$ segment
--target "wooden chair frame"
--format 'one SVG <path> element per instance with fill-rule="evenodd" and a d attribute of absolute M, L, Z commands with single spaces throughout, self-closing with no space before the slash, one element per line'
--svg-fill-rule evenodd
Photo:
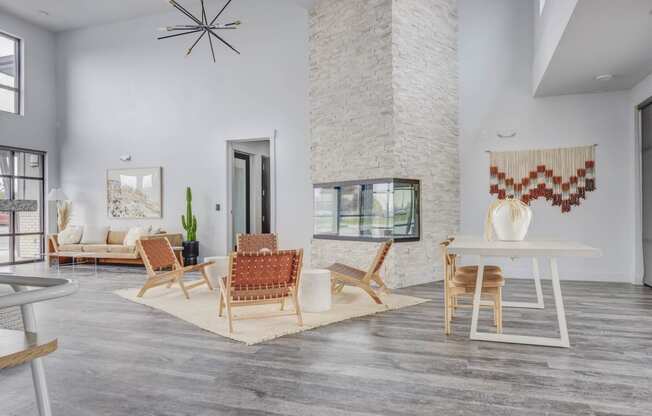
<path fill-rule="evenodd" d="M 449 254 L 447 248 L 452 239 L 440 243 L 443 258 L 444 272 L 444 288 L 445 312 L 444 316 L 445 326 L 445 335 L 452 335 L 452 321 L 456 309 L 461 308 L 472 308 L 472 304 L 460 304 L 457 299 L 461 296 L 466 296 L 473 297 L 475 288 L 475 282 L 469 285 L 465 285 L 454 282 L 457 269 L 457 256 Z M 502 287 L 498 286 L 496 287 L 483 287 L 481 293 L 487 299 L 481 303 L 481 307 L 492 307 L 494 323 L 497 333 L 502 333 Z M 488 272 L 485 267 L 485 276 L 489 276 L 493 272 Z M 494 266 L 484 266 L 487 267 L 496 267 Z"/>
<path fill-rule="evenodd" d="M 206 268 L 214 264 L 214 262 L 209 262 L 183 267 L 174 253 L 174 251 L 167 238 L 139 240 L 136 243 L 142 259 L 147 271 L 148 278 L 136 297 L 143 297 L 147 290 L 166 284 L 168 289 L 176 282 L 179 286 L 187 299 L 190 299 L 188 291 L 202 285 L 207 285 L 209 290 L 213 290 Z M 200 271 L 202 276 L 201 280 L 188 285 L 184 284 L 184 277 L 187 272 Z M 158 253 L 148 253 L 146 246 L 153 241 L 164 241 L 166 244 L 150 249 L 157 249 L 163 251 Z M 163 263 L 160 261 L 153 261 L 152 255 L 163 256 Z M 161 271 L 165 269 L 172 269 L 168 271 Z"/>
<path fill-rule="evenodd" d="M 331 271 L 332 281 L 332 290 L 333 294 L 340 293 L 346 285 L 358 287 L 365 291 L 377 304 L 383 304 L 379 293 L 391 293 L 379 273 L 382 266 L 393 244 L 393 240 L 389 240 L 381 244 L 373 261 L 369 269 L 365 271 L 358 269 L 339 263 L 335 263 L 326 268 Z M 379 287 L 377 291 L 370 285 L 373 282 Z"/>
<path fill-rule="evenodd" d="M 231 253 L 229 257 L 229 274 L 225 277 L 219 279 L 220 293 L 218 308 L 218 316 L 222 317 L 225 310 L 227 315 L 229 334 L 233 333 L 233 321 L 237 319 L 250 319 L 250 317 L 244 318 L 234 317 L 232 309 L 236 307 L 270 304 L 280 304 L 280 311 L 284 312 L 285 302 L 290 297 L 296 310 L 291 313 L 255 316 L 258 318 L 296 314 L 299 326 L 303 326 L 303 319 L 299 299 L 299 292 L 301 273 L 303 258 L 303 249 L 298 250 L 289 250 L 259 253 L 255 252 L 241 253 Z M 231 289 L 233 285 L 234 274 L 236 271 L 235 265 L 239 258 L 246 257 L 257 257 L 287 255 L 289 253 L 294 254 L 292 275 L 290 278 L 290 283 L 287 287 L 288 291 L 287 296 L 267 297 L 266 288 L 254 289 L 259 293 L 260 297 L 256 299 L 238 300 L 234 299 L 232 295 Z"/>
<path fill-rule="evenodd" d="M 239 253 L 248 252 L 259 252 L 262 250 L 266 249 L 270 251 L 277 251 L 278 249 L 277 235 L 272 233 L 267 234 L 237 234 L 237 250 Z"/>

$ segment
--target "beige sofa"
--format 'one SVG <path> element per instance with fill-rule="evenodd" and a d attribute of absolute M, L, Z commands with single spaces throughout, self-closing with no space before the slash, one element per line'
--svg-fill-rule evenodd
<path fill-rule="evenodd" d="M 71 261 L 72 257 L 81 258 L 97 259 L 98 264 L 133 264 L 142 265 L 143 262 L 135 246 L 126 246 L 122 243 L 128 231 L 114 230 L 110 230 L 105 244 L 71 244 L 59 245 L 57 234 L 49 235 L 48 240 L 48 257 L 52 263 L 55 257 L 62 262 Z M 169 240 L 181 265 L 183 265 L 182 250 L 182 244 L 183 238 L 181 233 L 160 233 L 142 237 L 140 239 L 166 238 Z M 70 257 L 66 257 L 66 253 L 70 253 Z"/>

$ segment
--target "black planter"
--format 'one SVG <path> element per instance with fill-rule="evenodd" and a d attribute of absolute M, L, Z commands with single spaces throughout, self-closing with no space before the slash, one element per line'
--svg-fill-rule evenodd
<path fill-rule="evenodd" d="M 189 265 L 196 265 L 199 254 L 199 241 L 183 241 L 182 245 L 183 249 L 182 253 L 184 260 L 184 265 L 188 266 Z"/>

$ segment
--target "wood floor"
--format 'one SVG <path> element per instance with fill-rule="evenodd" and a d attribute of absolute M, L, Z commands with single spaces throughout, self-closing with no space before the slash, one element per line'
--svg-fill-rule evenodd
<path fill-rule="evenodd" d="M 60 350 L 45 359 L 55 415 L 75 416 L 104 415 L 193 415 L 295 415 L 299 416 L 354 415 L 529 415 L 652 415 L 652 289 L 622 284 L 562 282 L 572 347 L 561 349 L 468 341 L 470 310 L 462 311 L 456 318 L 451 338 L 443 335 L 442 284 L 431 284 L 405 289 L 400 292 L 435 300 L 408 308 L 335 324 L 251 347 L 206 332 L 162 312 L 132 303 L 110 293 L 116 289 L 141 285 L 146 275 L 142 269 L 104 268 L 96 276 L 89 270 L 74 274 L 80 284 L 80 292 L 75 296 L 41 305 L 37 312 L 46 333 L 59 336 Z M 0 371 L 0 416 L 36 415 L 29 367 Z M 505 332 L 523 333 L 534 328 L 542 335 L 555 333 L 555 318 L 549 281 L 544 281 L 546 311 L 505 309 Z M 508 281 L 505 298 L 526 301 L 534 291 L 530 281 Z M 17 268 L 22 274 L 48 275 L 40 266 L 28 265 Z M 486 329 L 491 321 L 486 310 L 481 317 Z"/>

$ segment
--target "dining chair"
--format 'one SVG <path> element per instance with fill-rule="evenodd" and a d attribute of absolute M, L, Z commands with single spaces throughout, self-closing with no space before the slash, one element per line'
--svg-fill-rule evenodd
<path fill-rule="evenodd" d="M 237 251 L 241 253 L 245 252 L 278 251 L 277 234 L 267 233 L 265 234 L 237 234 Z"/>
<path fill-rule="evenodd" d="M 29 277 L 10 275 L 0 275 L 0 284 L 11 286 L 15 293 L 0 295 L 0 309 L 12 308 L 19 306 L 21 311 L 23 331 L 0 329 L 0 370 L 30 363 L 38 411 L 40 416 L 51 416 L 52 413 L 42 358 L 58 349 L 58 342 L 57 338 L 44 337 L 38 333 L 35 314 L 32 304 L 71 295 L 77 291 L 78 287 L 77 283 L 67 279 Z M 27 289 L 28 287 L 37 289 Z"/>
<path fill-rule="evenodd" d="M 269 304 L 280 304 L 282 312 L 287 299 L 292 299 L 295 311 L 291 314 L 296 314 L 299 326 L 303 326 L 303 320 L 300 305 L 298 298 L 303 256 L 303 249 L 268 252 L 236 252 L 230 254 L 228 275 L 219 279 L 220 291 L 218 310 L 218 316 L 222 316 L 226 309 L 229 333 L 233 333 L 233 322 L 236 318 L 233 314 L 233 308 L 238 307 Z"/>
<path fill-rule="evenodd" d="M 473 297 L 475 290 L 478 267 L 477 265 L 457 266 L 457 255 L 448 254 L 448 246 L 454 240 L 451 238 L 440 243 L 443 259 L 444 273 L 445 335 L 452 335 L 452 319 L 457 308 L 473 307 L 469 304 L 460 304 L 457 300 L 461 297 Z M 491 265 L 484 266 L 483 282 L 481 294 L 485 299 L 480 306 L 493 308 L 494 318 L 497 333 L 502 333 L 502 288 L 505 283 L 500 267 Z"/>
<path fill-rule="evenodd" d="M 206 262 L 199 264 L 182 267 L 168 239 L 166 238 L 159 238 L 155 239 L 141 239 L 136 242 L 137 247 L 147 271 L 148 278 L 136 297 L 143 297 L 147 290 L 166 284 L 169 289 L 175 282 L 179 285 L 187 300 L 189 298 L 189 290 L 205 284 L 212 291 L 213 287 L 210 281 L 206 268 L 214 264 L 214 262 Z M 199 281 L 186 285 L 184 282 L 185 273 L 196 271 L 201 272 L 202 277 Z"/>
<path fill-rule="evenodd" d="M 332 290 L 334 294 L 339 293 L 343 290 L 343 287 L 348 285 L 358 287 L 365 291 L 377 304 L 383 304 L 379 293 L 390 293 L 388 288 L 380 275 L 380 270 L 386 259 L 393 244 L 393 240 L 387 240 L 380 245 L 375 257 L 368 270 L 363 270 L 347 265 L 339 263 L 335 263 L 325 268 L 331 272 L 332 280 Z M 372 282 L 377 285 L 378 289 L 372 288 Z"/>

